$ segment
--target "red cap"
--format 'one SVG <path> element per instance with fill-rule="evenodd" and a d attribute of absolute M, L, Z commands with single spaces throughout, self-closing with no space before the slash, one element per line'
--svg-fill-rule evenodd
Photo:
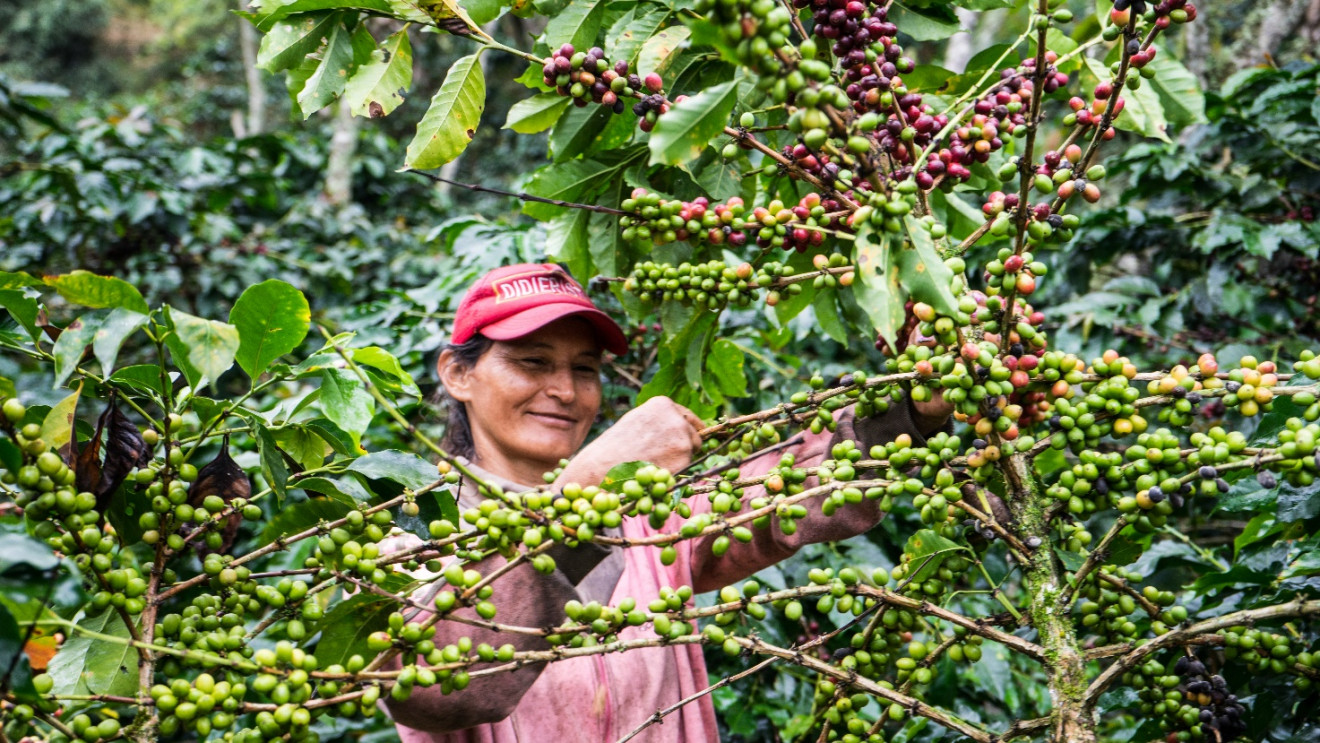
<path fill-rule="evenodd" d="M 616 355 L 622 355 L 628 351 L 628 341 L 615 321 L 595 306 L 578 283 L 562 268 L 553 264 L 516 264 L 495 269 L 482 276 L 469 290 L 458 306 L 451 342 L 456 345 L 466 342 L 479 332 L 492 340 L 511 340 L 525 336 L 558 319 L 572 315 L 581 316 L 592 324 L 602 345 Z"/>

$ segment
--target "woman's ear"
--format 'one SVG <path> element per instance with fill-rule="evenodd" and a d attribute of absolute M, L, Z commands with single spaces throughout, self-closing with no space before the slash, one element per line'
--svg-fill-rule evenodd
<path fill-rule="evenodd" d="M 451 397 L 460 402 L 469 402 L 471 398 L 471 369 L 457 362 L 451 349 L 445 349 L 440 355 L 437 361 L 437 371 L 440 382 Z"/>

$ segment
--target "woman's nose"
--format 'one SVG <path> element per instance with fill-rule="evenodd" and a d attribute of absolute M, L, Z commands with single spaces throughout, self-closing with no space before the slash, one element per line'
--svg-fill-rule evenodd
<path fill-rule="evenodd" d="M 545 391 L 551 397 L 564 404 L 570 404 L 576 399 L 576 391 L 573 374 L 571 368 L 561 368 L 551 374 L 547 380 Z"/>

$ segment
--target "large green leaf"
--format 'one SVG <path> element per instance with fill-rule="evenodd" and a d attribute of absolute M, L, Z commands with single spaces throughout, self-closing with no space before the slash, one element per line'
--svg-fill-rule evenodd
<path fill-rule="evenodd" d="M 877 234 L 868 222 L 862 225 L 857 231 L 855 245 L 856 280 L 852 288 L 858 303 L 866 313 L 875 328 L 891 346 L 895 347 L 898 331 L 905 320 L 904 299 L 888 236 Z"/>
<path fill-rule="evenodd" d="M 670 111 L 658 120 L 650 138 L 651 164 L 682 164 L 697 158 L 714 137 L 722 131 L 737 100 L 737 84 L 735 80 L 711 87 L 673 106 Z"/>
<path fill-rule="evenodd" d="M 552 157 L 556 164 L 568 161 L 591 150 L 602 152 L 602 134 L 617 117 L 608 106 L 590 105 L 585 107 L 572 106 L 565 111 L 556 123 L 549 137 L 549 144 Z"/>
<path fill-rule="evenodd" d="M 726 396 L 737 397 L 747 396 L 747 380 L 744 368 L 745 354 L 741 346 L 726 338 L 719 338 L 712 344 L 709 355 L 706 359 L 706 370 L 715 381 L 720 392 Z"/>
<path fill-rule="evenodd" d="M 220 376 L 232 366 L 240 344 L 239 332 L 234 326 L 222 322 L 203 319 L 173 308 L 168 308 L 167 313 L 174 330 L 166 336 L 166 344 L 176 365 L 182 370 L 195 390 L 203 381 L 214 387 Z"/>
<path fill-rule="evenodd" d="M 450 68 L 443 84 L 432 100 L 428 110 L 418 125 L 415 137 L 408 146 L 404 166 L 416 169 L 428 169 L 437 167 L 451 161 L 464 151 L 474 136 L 485 104 L 485 87 L 484 74 L 478 60 L 479 52 L 460 59 Z"/>
<path fill-rule="evenodd" d="M 358 68 L 348 80 L 344 91 L 344 95 L 354 115 L 376 118 L 388 115 L 403 103 L 406 91 L 412 86 L 413 56 L 407 29 L 402 29 L 389 37 L 372 52 L 370 60 Z"/>
<path fill-rule="evenodd" d="M 130 284 L 118 278 L 106 276 L 100 276 L 84 270 L 77 270 L 67 274 L 45 277 L 45 283 L 51 286 L 66 300 L 77 305 L 94 308 L 109 308 L 122 307 L 146 314 L 150 311 L 138 290 Z"/>
<path fill-rule="evenodd" d="M 79 628 L 116 638 L 112 640 L 91 637 L 74 629 L 49 664 L 48 672 L 55 682 L 53 693 L 57 695 L 112 695 L 132 697 L 138 693 L 137 651 L 129 644 L 131 636 L 127 627 L 114 609 L 107 607 L 101 613 L 85 617 L 77 623 Z"/>
<path fill-rule="evenodd" d="M 671 13 L 669 8 L 650 3 L 639 3 L 634 10 L 626 14 L 613 24 L 607 34 L 605 49 L 607 58 L 611 60 L 624 60 L 631 63 L 645 45 L 668 19 Z"/>
<path fill-rule="evenodd" d="M 120 350 L 127 338 L 143 327 L 148 320 L 147 316 L 133 310 L 120 307 L 111 310 L 101 323 L 92 342 L 94 354 L 102 368 L 103 375 L 108 376 L 112 373 Z"/>
<path fill-rule="evenodd" d="M 548 165 L 533 173 L 523 186 L 527 193 L 544 198 L 565 201 L 578 201 L 584 199 L 615 175 L 620 168 L 619 164 L 609 164 L 595 160 L 572 160 Z M 523 204 L 523 213 L 540 220 L 551 219 L 562 213 L 566 207 L 540 202 L 528 201 Z"/>
<path fill-rule="evenodd" d="M 323 44 L 313 53 L 319 64 L 305 82 L 296 99 L 305 119 L 330 104 L 342 93 L 349 78 L 355 67 L 355 44 L 362 46 L 361 56 L 365 58 L 375 46 L 374 41 L 365 27 L 358 25 L 354 31 L 342 24 L 337 24 L 328 31 Z"/>
<path fill-rule="evenodd" d="M 62 386 L 77 367 L 87 347 L 92 341 L 104 318 L 104 312 L 91 312 L 69 323 L 61 332 L 54 345 L 52 351 L 55 361 L 54 373 L 55 377 L 53 387 L 57 389 Z"/>
<path fill-rule="evenodd" d="M 400 608 L 396 601 L 374 594 L 363 593 L 351 597 L 336 604 L 332 610 L 326 614 L 322 622 L 322 636 L 316 648 L 316 655 L 319 662 L 328 665 L 345 663 L 351 655 L 358 654 L 368 658 L 372 656 L 367 647 L 367 638 L 372 632 L 387 629 L 389 615 Z"/>
<path fill-rule="evenodd" d="M 605 4 L 599 0 L 572 0 L 565 8 L 552 16 L 547 24 L 542 38 L 546 44 L 552 48 L 557 48 L 565 43 L 571 43 L 577 50 L 584 51 L 593 45 L 599 31 Z"/>
<path fill-rule="evenodd" d="M 263 544 L 269 544 L 277 539 L 299 533 L 320 523 L 334 521 L 344 517 L 353 507 L 340 501 L 326 498 L 317 498 L 299 502 L 280 510 L 278 514 L 266 524 L 262 531 L 259 541 Z"/>
<path fill-rule="evenodd" d="M 954 315 L 957 310 L 957 303 L 950 286 L 953 276 L 952 272 L 939 257 L 930 234 L 910 216 L 906 221 L 909 242 L 897 251 L 894 262 L 909 297 L 931 305 L 945 315 Z"/>
<path fill-rule="evenodd" d="M 1123 88 L 1124 110 L 1114 120 L 1115 128 L 1136 132 L 1145 136 L 1170 141 L 1167 134 L 1167 122 L 1159 94 L 1148 80 L 1139 89 L 1134 90 L 1129 87 Z M 1085 58 L 1088 69 L 1098 80 L 1109 80 L 1111 76 L 1108 65 L 1099 60 Z"/>
<path fill-rule="evenodd" d="M 0 290 L 20 289 L 26 287 L 38 287 L 44 285 L 42 281 L 26 273 L 20 272 L 12 272 L 0 271 Z"/>
<path fill-rule="evenodd" d="M 687 26 L 672 26 L 658 32 L 644 42 L 639 52 L 637 67 L 642 74 L 653 72 L 659 73 L 667 84 L 673 83 L 673 77 L 668 74 L 670 61 L 675 58 L 676 53 L 686 47 L 691 31 Z"/>
<path fill-rule="evenodd" d="M 351 435 L 356 444 L 369 425 L 374 413 L 374 401 L 359 378 L 352 371 L 336 368 L 327 368 L 322 371 L 322 381 L 320 402 L 326 417 Z"/>
<path fill-rule="evenodd" d="M 31 338 L 36 339 L 41 332 L 36 323 L 40 307 L 36 299 L 28 296 L 21 290 L 0 290 L 0 307 L 7 311 L 27 332 Z"/>
<path fill-rule="evenodd" d="M 566 264 L 574 276 L 590 276 L 592 264 L 590 251 L 588 227 L 591 213 L 581 209 L 572 209 L 556 218 L 547 226 L 546 254 L 556 262 Z"/>
<path fill-rule="evenodd" d="M 911 580 L 915 583 L 919 583 L 935 573 L 946 556 L 951 553 L 965 548 L 929 529 L 916 531 L 907 541 L 905 551 L 912 556 L 911 565 L 915 572 L 911 573 Z"/>
<path fill-rule="evenodd" d="M 247 288 L 235 303 L 229 315 L 229 321 L 237 329 L 239 341 L 235 359 L 241 368 L 254 380 L 267 370 L 270 365 L 281 356 L 295 350 L 305 338 L 310 326 L 310 309 L 306 297 L 295 287 L 277 279 L 270 279 Z"/>
<path fill-rule="evenodd" d="M 391 13 L 390 4 L 384 0 L 257 0 L 249 5 L 250 12 L 241 14 L 252 20 L 259 30 L 267 31 L 277 22 L 296 14 L 330 10 L 349 9 L 368 11 L 376 14 L 387 15 Z"/>
<path fill-rule="evenodd" d="M 77 405 L 82 388 L 81 381 L 77 389 L 50 409 L 44 417 L 41 427 L 41 439 L 47 443 L 51 448 L 58 450 L 70 443 L 73 433 Z"/>
<path fill-rule="evenodd" d="M 246 416 L 257 440 L 261 471 L 268 484 L 277 497 L 278 501 L 282 504 L 287 492 L 287 484 L 289 476 L 288 468 L 283 455 L 272 433 L 260 420 L 256 414 Z"/>
<path fill-rule="evenodd" d="M 515 103 L 509 110 L 503 129 L 511 129 L 518 133 L 529 134 L 541 132 L 553 126 L 571 102 L 570 98 L 553 93 L 542 93 Z"/>
<path fill-rule="evenodd" d="M 315 53 L 342 23 L 347 14 L 341 11 L 317 13 L 306 13 L 288 17 L 273 24 L 263 37 L 257 56 L 257 65 L 272 73 L 296 67 L 302 64 L 307 55 Z"/>
<path fill-rule="evenodd" d="M 410 489 L 416 490 L 431 484 L 441 478 L 435 466 L 415 454 L 394 450 L 385 450 L 372 453 L 357 459 L 349 465 L 348 469 L 372 479 L 390 480 Z"/>
<path fill-rule="evenodd" d="M 1195 76 L 1177 59 L 1168 50 L 1157 46 L 1157 55 L 1147 66 L 1156 71 L 1155 77 L 1147 81 L 1147 85 L 1152 85 L 1158 94 L 1165 113 L 1171 123 L 1181 126 L 1205 122 L 1205 97 Z"/>

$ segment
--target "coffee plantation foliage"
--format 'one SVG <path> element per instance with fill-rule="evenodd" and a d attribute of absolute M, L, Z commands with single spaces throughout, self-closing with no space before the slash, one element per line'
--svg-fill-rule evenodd
<path fill-rule="evenodd" d="M 546 139 L 551 163 L 525 177 L 523 209 L 542 229 L 460 220 L 430 228 L 420 177 L 371 173 L 367 184 L 419 221 L 392 224 L 373 211 L 351 218 L 287 200 L 313 178 L 317 148 L 280 135 L 216 147 L 146 146 L 149 116 L 96 123 L 34 139 L 7 203 L 4 309 L 3 437 L 0 661 L 6 738 L 302 740 L 392 734 L 375 701 L 431 684 L 458 695 L 472 678 L 557 654 L 584 655 L 658 643 L 703 643 L 716 680 L 757 669 L 713 691 L 727 734 L 762 740 L 1307 740 L 1314 736 L 1318 543 L 1316 356 L 1304 272 L 1314 270 L 1314 69 L 1251 70 L 1207 100 L 1163 43 L 1205 9 L 1184 2 L 1019 6 L 1016 30 L 956 74 L 911 60 L 907 48 L 947 37 L 957 26 L 945 4 L 710 2 L 676 6 L 623 1 L 528 4 L 296 0 L 253 5 L 264 67 L 285 76 L 305 115 L 344 99 L 365 116 L 397 115 L 403 96 L 434 96 L 408 146 L 374 145 L 389 164 L 427 172 L 461 155 L 482 125 L 488 55 L 525 60 L 528 97 L 509 109 L 507 128 Z M 439 450 L 418 401 L 426 363 L 461 287 L 490 264 L 540 257 L 541 244 L 637 324 L 635 350 L 615 364 L 620 401 L 669 393 L 712 421 L 700 479 L 631 464 L 598 487 L 511 494 L 492 489 L 484 507 L 459 514 L 449 490 L 463 466 Z M 436 643 L 404 597 L 427 581 L 442 583 L 433 608 L 451 621 L 500 623 L 499 573 L 477 569 L 494 552 L 550 570 L 549 546 L 592 539 L 624 517 L 649 518 L 676 540 L 710 536 L 713 549 L 869 498 L 892 514 L 867 537 L 811 549 L 744 584 L 694 598 L 688 586 L 611 607 L 568 605 L 562 625 L 542 630 L 558 651 Z M 717 470 L 806 428 L 824 431 L 847 406 L 863 414 L 941 394 L 957 408 L 952 432 L 870 449 L 842 444 L 810 470 L 785 459 L 750 481 Z M 471 45 L 435 91 L 409 90 L 418 28 L 448 33 Z M 504 11 L 549 18 L 534 47 L 519 50 L 481 29 Z M 1167 347 L 1093 348 L 1123 323 L 1157 330 Z M 420 549 L 384 556 L 377 545 L 395 527 L 423 538 Z M 183 261 L 237 269 L 188 286 Z M 775 380 L 825 350 L 823 370 L 788 384 Z M 1222 322 L 1233 314 L 1268 315 L 1258 336 Z M 1152 269 L 1103 285 L 1122 255 Z M 24 272 L 54 261 L 97 271 Z M 362 292 L 356 306 L 327 300 L 332 291 Z M 823 513 L 808 514 L 802 502 L 825 493 Z M 354 278 L 393 273 L 373 287 Z M 322 246 L 308 256 L 301 230 Z"/>

